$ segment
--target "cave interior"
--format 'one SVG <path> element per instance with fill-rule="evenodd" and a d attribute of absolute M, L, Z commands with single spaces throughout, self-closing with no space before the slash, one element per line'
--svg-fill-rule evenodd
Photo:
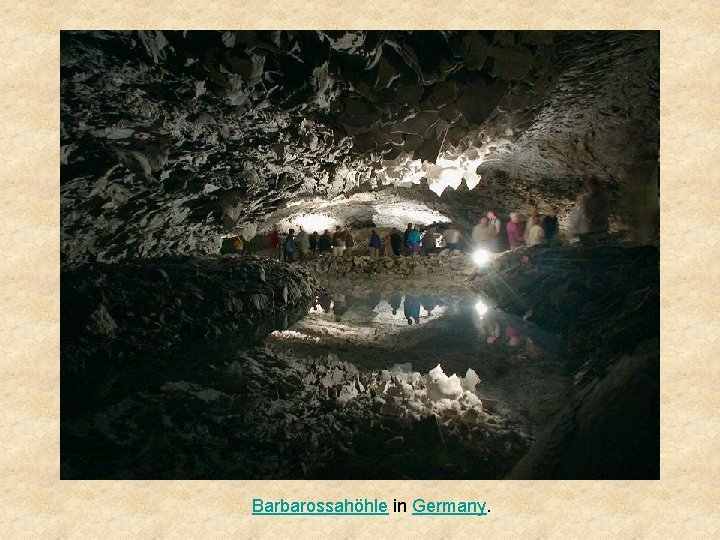
<path fill-rule="evenodd" d="M 659 479 L 659 33 L 654 31 L 287 31 L 77 31 L 60 32 L 61 477 L 66 478 L 156 479 Z M 482 265 L 472 258 L 471 231 L 489 209 L 506 223 L 511 212 L 558 216 L 556 241 L 504 250 Z M 356 244 L 340 256 L 312 253 L 290 262 L 279 260 L 268 239 L 273 230 L 332 231 L 337 226 L 352 231 Z M 580 242 L 573 233 L 573 211 L 589 177 L 597 179 L 610 204 L 606 238 L 594 243 Z M 402 231 L 409 222 L 438 237 L 430 254 L 370 257 L 367 240 L 375 229 L 385 245 L 393 227 Z M 439 241 L 452 228 L 465 239 L 456 251 Z M 244 241 L 243 254 L 225 248 L 237 237 Z"/>

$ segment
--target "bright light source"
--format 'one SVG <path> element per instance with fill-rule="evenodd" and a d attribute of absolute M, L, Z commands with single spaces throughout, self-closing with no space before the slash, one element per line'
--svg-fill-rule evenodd
<path fill-rule="evenodd" d="M 482 249 L 478 249 L 473 252 L 472 259 L 475 264 L 479 266 L 484 266 L 489 262 L 491 258 L 491 254 L 486 250 Z"/>
<path fill-rule="evenodd" d="M 478 300 L 475 305 L 475 308 L 478 313 L 480 317 L 484 316 L 487 312 L 489 308 L 488 307 L 482 300 Z"/>
<path fill-rule="evenodd" d="M 292 225 L 296 224 L 303 227 L 307 231 L 311 233 L 316 231 L 321 233 L 326 229 L 332 229 L 336 223 L 334 219 L 326 215 L 320 214 L 309 214 L 298 217 L 292 219 Z"/>

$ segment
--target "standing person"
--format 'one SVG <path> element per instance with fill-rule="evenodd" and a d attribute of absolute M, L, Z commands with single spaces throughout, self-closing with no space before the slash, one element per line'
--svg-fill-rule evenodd
<path fill-rule="evenodd" d="M 525 235 L 525 242 L 527 246 L 532 246 L 544 243 L 543 242 L 545 237 L 543 228 L 540 224 L 540 220 L 539 216 L 535 215 L 530 217 L 527 225 L 527 229 Z"/>
<path fill-rule="evenodd" d="M 286 239 L 287 239 L 288 233 L 284 232 L 280 232 L 279 243 L 280 256 L 280 260 L 284 260 L 285 256 L 284 251 L 284 247 Z"/>
<path fill-rule="evenodd" d="M 608 194 L 600 188 L 599 181 L 596 176 L 592 176 L 586 180 L 587 193 L 581 197 L 580 204 L 581 210 L 585 218 L 586 227 L 586 231 L 579 235 L 581 241 L 585 244 L 591 244 L 598 240 L 606 239 L 609 222 L 610 202 Z"/>
<path fill-rule="evenodd" d="M 327 253 L 332 251 L 332 239 L 328 229 L 325 229 L 323 234 L 319 238 L 318 244 L 318 248 L 321 253 Z"/>
<path fill-rule="evenodd" d="M 488 226 L 490 233 L 490 241 L 489 243 L 491 251 L 498 253 L 502 251 L 501 240 L 501 222 L 494 210 L 489 210 L 486 215 L 488 222 Z"/>
<path fill-rule="evenodd" d="M 351 228 L 348 226 L 344 234 L 346 253 L 351 254 L 352 250 L 353 247 L 354 249 L 354 240 L 353 236 L 351 232 Z"/>
<path fill-rule="evenodd" d="M 280 237 L 277 226 L 274 226 L 268 237 L 269 245 L 272 247 L 274 255 L 277 259 L 281 259 L 281 252 Z"/>
<path fill-rule="evenodd" d="M 544 233 L 545 240 L 547 244 L 553 243 L 558 231 L 558 221 L 556 211 L 552 206 L 544 217 L 542 221 L 542 225 Z"/>
<path fill-rule="evenodd" d="M 345 236 L 341 230 L 339 224 L 335 229 L 332 239 L 332 243 L 333 255 L 336 257 L 341 257 L 345 249 Z"/>
<path fill-rule="evenodd" d="M 307 259 L 310 248 L 310 240 L 308 235 L 302 226 L 300 226 L 300 229 L 296 238 L 297 252 L 298 256 L 298 260 L 303 261 Z"/>
<path fill-rule="evenodd" d="M 332 302 L 332 298 L 328 292 L 324 290 L 318 295 L 318 301 L 324 313 L 329 313 L 331 309 Z"/>
<path fill-rule="evenodd" d="M 569 222 L 568 231 L 571 236 L 577 236 L 579 237 L 583 234 L 587 233 L 587 229 L 586 218 L 582 208 L 583 202 L 583 196 L 579 196 L 575 202 L 575 204 L 571 210 L 568 217 Z"/>
<path fill-rule="evenodd" d="M 378 259 L 379 253 L 381 246 L 381 241 L 380 237 L 374 229 L 372 229 L 368 244 L 370 249 L 370 255 L 372 259 Z"/>
<path fill-rule="evenodd" d="M 496 342 L 501 335 L 501 328 L 495 316 L 495 308 L 490 308 L 481 319 L 480 324 L 480 334 L 484 337 L 487 344 L 492 345 Z"/>
<path fill-rule="evenodd" d="M 410 230 L 408 234 L 408 247 L 410 251 L 412 257 L 418 254 L 421 246 L 421 236 L 417 226 Z"/>
<path fill-rule="evenodd" d="M 537 208 L 532 208 L 530 213 L 526 221 L 524 231 L 523 240 L 526 245 L 528 244 L 528 237 L 531 226 L 533 222 L 534 218 L 537 218 L 539 223 L 540 218 L 539 213 Z"/>
<path fill-rule="evenodd" d="M 487 216 L 481 216 L 478 224 L 473 228 L 472 235 L 472 241 L 476 248 L 487 250 L 490 249 L 490 243 L 492 238 L 492 234 Z"/>
<path fill-rule="evenodd" d="M 412 223 L 408 223 L 406 230 L 404 231 L 403 238 L 403 248 L 405 252 L 405 256 L 406 255 L 410 254 L 410 250 L 408 241 L 408 237 L 410 233 L 413 229 L 413 225 Z"/>
<path fill-rule="evenodd" d="M 446 245 L 448 249 L 453 250 L 459 249 L 460 242 L 461 238 L 461 234 L 459 230 L 451 223 L 448 228 L 445 232 Z"/>
<path fill-rule="evenodd" d="M 383 257 L 393 257 L 393 251 L 391 243 L 391 237 L 388 233 L 388 235 L 381 239 L 381 253 Z"/>
<path fill-rule="evenodd" d="M 421 254 L 428 255 L 434 253 L 436 245 L 435 234 L 431 230 L 426 230 L 421 240 Z"/>
<path fill-rule="evenodd" d="M 393 227 L 391 233 L 390 238 L 390 242 L 394 256 L 400 256 L 403 244 L 403 238 L 397 228 Z"/>
<path fill-rule="evenodd" d="M 313 254 L 317 252 L 319 247 L 319 236 L 317 231 L 315 231 L 310 235 L 309 240 L 309 248 L 310 250 Z"/>
<path fill-rule="evenodd" d="M 295 256 L 296 248 L 297 250 L 296 239 L 294 234 L 295 230 L 291 228 L 288 233 L 283 243 L 283 248 L 284 260 L 287 262 L 293 262 Z"/>
<path fill-rule="evenodd" d="M 524 241 L 524 232 L 525 226 L 524 222 L 520 221 L 520 215 L 516 212 L 510 212 L 510 221 L 507 223 L 506 228 L 511 249 L 520 246 Z"/>

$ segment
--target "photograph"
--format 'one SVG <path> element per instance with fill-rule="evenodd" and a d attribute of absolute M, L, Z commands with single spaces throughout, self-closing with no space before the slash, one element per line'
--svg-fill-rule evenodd
<path fill-rule="evenodd" d="M 59 478 L 69 480 L 660 480 L 660 30 L 59 30 L 59 416 Z"/>

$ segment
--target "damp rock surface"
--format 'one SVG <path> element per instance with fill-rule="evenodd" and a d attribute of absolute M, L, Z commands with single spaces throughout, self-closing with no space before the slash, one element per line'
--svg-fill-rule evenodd
<path fill-rule="evenodd" d="M 103 409 L 67 418 L 63 425 L 62 478 L 188 478 L 324 479 L 500 478 L 526 451 L 531 438 L 503 415 L 486 409 L 473 391 L 478 377 L 470 370 L 461 378 L 444 374 L 440 368 L 424 376 L 402 365 L 386 370 L 364 371 L 332 354 L 305 360 L 275 348 L 259 347 L 218 358 L 203 375 L 180 369 L 171 381 L 148 383 Z M 87 445 L 92 444 L 99 452 L 87 455 Z"/>
<path fill-rule="evenodd" d="M 322 284 L 330 280 L 334 281 L 344 278 L 358 280 L 374 280 L 381 279 L 389 284 L 394 280 L 412 283 L 426 283 L 437 278 L 438 273 L 442 273 L 441 286 L 445 291 L 450 286 L 461 288 L 465 287 L 468 279 L 474 271 L 475 267 L 467 254 L 459 251 L 446 249 L 432 255 L 411 257 L 407 256 L 384 256 L 374 259 L 364 254 L 347 254 L 341 257 L 326 256 L 314 258 L 300 264 L 315 276 Z"/>
<path fill-rule="evenodd" d="M 63 373 L 83 373 L 107 362 L 130 362 L 140 355 L 169 349 L 183 344 L 221 338 L 228 339 L 237 334 L 245 340 L 259 339 L 272 329 L 272 318 L 279 317 L 278 325 L 287 325 L 287 320 L 307 310 L 307 305 L 314 296 L 316 286 L 311 277 L 298 268 L 266 259 L 225 256 L 213 258 L 170 257 L 129 261 L 113 264 L 96 263 L 61 272 L 61 348 Z"/>

